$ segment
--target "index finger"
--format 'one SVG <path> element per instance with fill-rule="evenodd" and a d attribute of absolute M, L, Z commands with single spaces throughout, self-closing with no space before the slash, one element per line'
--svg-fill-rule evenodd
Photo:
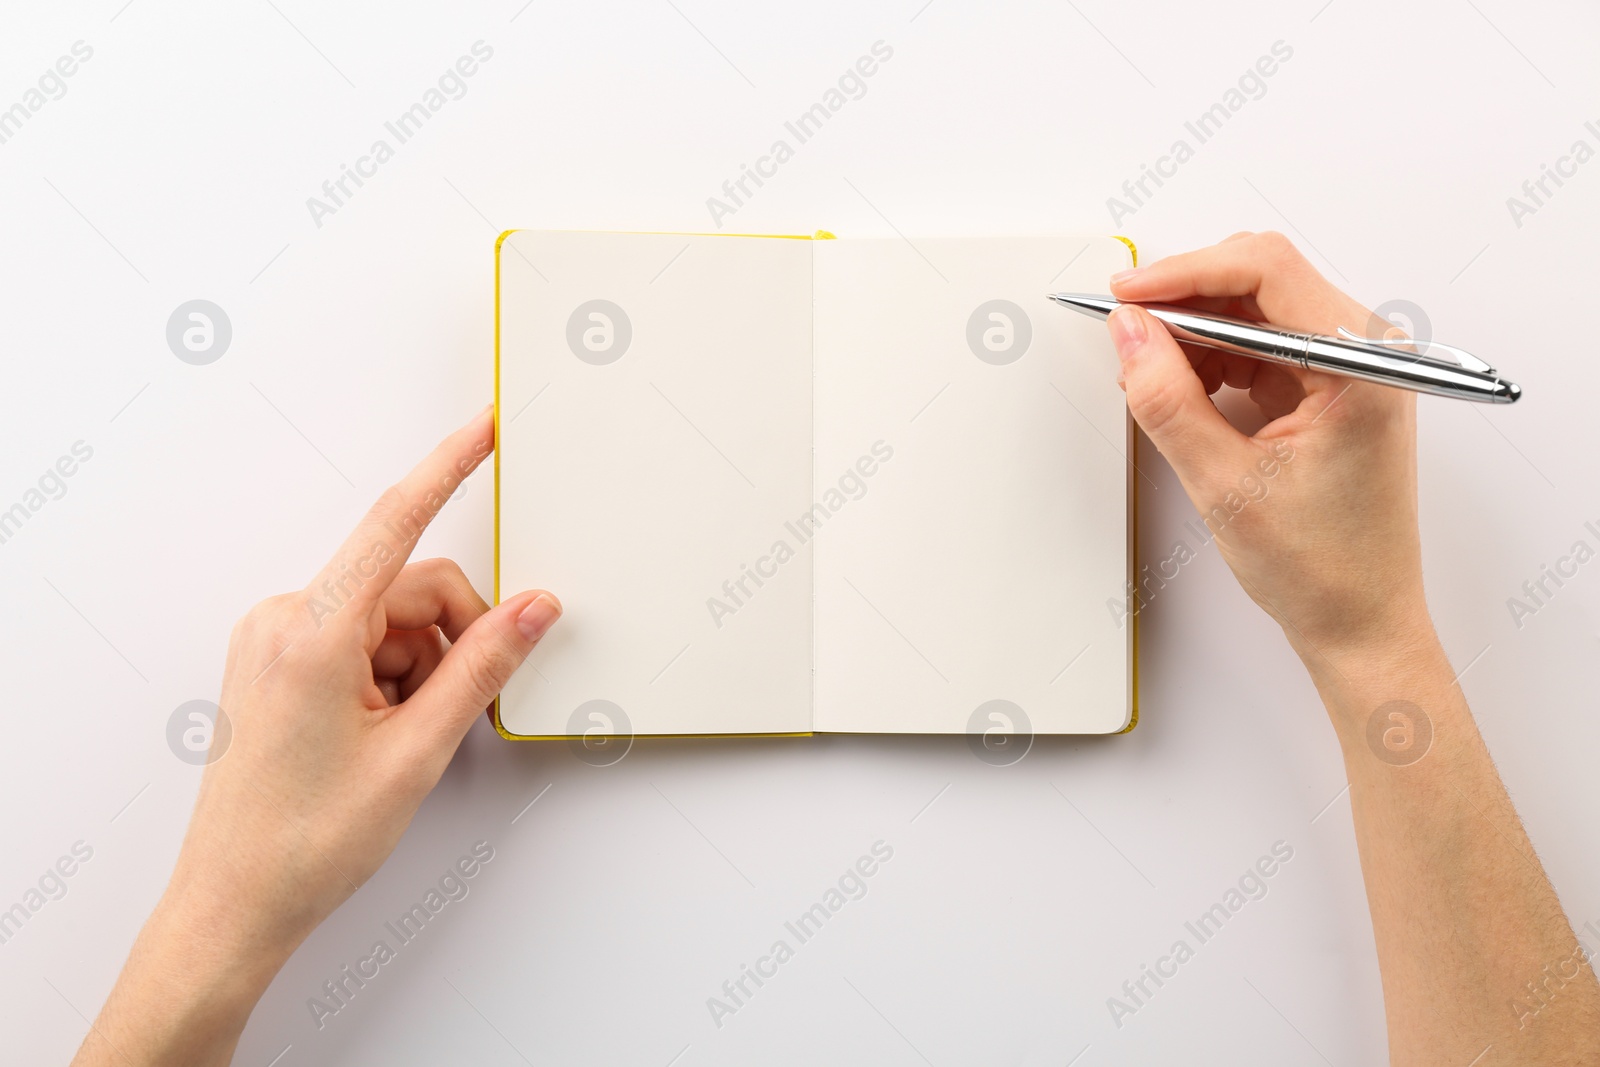
<path fill-rule="evenodd" d="M 426 458 L 381 496 L 306 591 L 330 613 L 350 604 L 369 608 L 379 599 L 404 566 L 425 529 L 464 480 L 493 451 L 495 427 L 492 404 L 470 422 L 444 439 Z"/>
<path fill-rule="evenodd" d="M 1286 237 L 1276 232 L 1234 236 L 1218 245 L 1162 259 L 1144 268 L 1116 276 L 1111 286 L 1119 301 L 1208 303 L 1212 300 L 1253 302 L 1264 318 L 1276 325 L 1331 334 L 1340 324 L 1363 329 L 1369 316 L 1356 302 L 1323 278 Z"/>

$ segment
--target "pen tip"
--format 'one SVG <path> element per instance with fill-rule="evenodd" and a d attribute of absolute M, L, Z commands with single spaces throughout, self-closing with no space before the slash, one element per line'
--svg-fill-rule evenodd
<path fill-rule="evenodd" d="M 1104 319 L 1119 305 L 1114 297 L 1081 293 L 1049 293 L 1051 299 L 1062 306 L 1088 316 Z"/>

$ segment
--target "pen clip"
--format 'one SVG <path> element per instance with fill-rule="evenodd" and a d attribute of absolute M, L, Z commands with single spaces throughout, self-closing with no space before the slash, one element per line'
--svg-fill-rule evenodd
<path fill-rule="evenodd" d="M 1470 353 L 1450 345 L 1430 340 L 1416 340 L 1408 338 L 1379 339 L 1361 336 L 1340 325 L 1337 332 L 1342 339 L 1380 347 L 1403 346 L 1418 346 L 1430 352 L 1435 348 L 1444 350 L 1454 357 L 1453 364 L 1420 353 L 1417 358 L 1434 364 L 1455 366 L 1482 374 L 1496 374 L 1495 368 Z"/>

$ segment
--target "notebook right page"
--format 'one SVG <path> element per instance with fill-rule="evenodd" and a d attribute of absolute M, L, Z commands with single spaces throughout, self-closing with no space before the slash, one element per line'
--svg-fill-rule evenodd
<path fill-rule="evenodd" d="M 834 240 L 814 243 L 814 495 L 822 511 L 813 513 L 816 651 L 815 728 L 823 732 L 979 733 L 999 724 L 1036 733 L 1108 733 L 1126 727 L 1132 708 L 1132 620 L 1124 609 L 1131 551 L 1129 433 L 1114 353 L 1103 324 L 1051 303 L 1047 292 L 1107 292 L 1109 274 L 1133 265 L 1129 248 L 1114 237 L 1056 237 Z"/>

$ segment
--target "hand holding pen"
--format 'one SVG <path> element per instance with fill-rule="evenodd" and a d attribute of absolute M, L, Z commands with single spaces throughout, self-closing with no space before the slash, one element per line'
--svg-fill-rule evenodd
<path fill-rule="evenodd" d="M 1393 636 L 1429 629 L 1423 598 L 1415 482 L 1416 393 L 1176 340 L 1144 304 L 1169 303 L 1307 333 L 1338 336 L 1339 327 L 1360 328 L 1372 314 L 1321 276 L 1288 240 L 1277 234 L 1249 234 L 1112 277 L 1111 287 L 1120 305 L 1109 316 L 1108 325 L 1119 356 L 1129 410 L 1175 472 L 1247 593 L 1281 625 L 1301 656 L 1342 663 Z M 1249 436 L 1233 427 L 1208 397 L 1224 384 L 1244 390 L 1269 422 Z"/>
<path fill-rule="evenodd" d="M 1521 395 L 1520 386 L 1499 378 L 1495 368 L 1463 350 L 1427 340 L 1366 338 L 1340 325 L 1336 335 L 1284 329 L 1199 308 L 1140 301 L 1140 306 L 1163 324 L 1177 341 L 1229 353 L 1451 398 L 1498 404 L 1514 403 Z M 1049 296 L 1058 304 L 1092 317 L 1105 319 L 1122 304 L 1115 297 L 1078 293 L 1059 293 Z M 1433 352 L 1447 353 L 1450 359 L 1439 359 Z M 1405 351 L 1421 347 L 1425 352 Z"/>

